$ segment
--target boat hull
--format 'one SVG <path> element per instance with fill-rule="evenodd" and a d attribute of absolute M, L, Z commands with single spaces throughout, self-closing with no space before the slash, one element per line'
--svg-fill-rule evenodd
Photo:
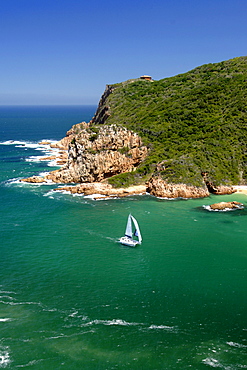
<path fill-rule="evenodd" d="M 135 247 L 140 244 L 139 242 L 130 238 L 126 237 L 122 237 L 119 239 L 119 243 L 122 243 L 120 244 L 125 245 L 131 247 Z"/>

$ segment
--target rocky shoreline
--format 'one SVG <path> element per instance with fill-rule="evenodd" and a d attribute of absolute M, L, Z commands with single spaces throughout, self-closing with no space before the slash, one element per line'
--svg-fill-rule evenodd
<path fill-rule="evenodd" d="M 110 184 L 103 182 L 82 183 L 63 186 L 60 186 L 52 190 L 55 191 L 65 191 L 73 194 L 92 195 L 94 199 L 98 199 L 108 197 L 124 197 L 132 195 L 138 195 L 149 194 L 159 198 L 173 199 L 180 198 L 186 199 L 193 198 L 201 198 L 208 197 L 210 194 L 206 188 L 199 188 L 192 186 L 188 186 L 185 184 L 168 184 L 158 178 L 152 178 L 145 184 L 132 186 L 125 188 L 115 188 Z M 34 183 L 60 183 L 52 180 L 51 173 L 43 177 L 39 176 L 34 176 L 20 180 L 21 182 Z M 242 191 L 233 187 L 231 189 L 227 189 L 227 194 L 231 194 L 236 192 L 240 192 Z"/>
<path fill-rule="evenodd" d="M 142 143 L 140 137 L 136 134 L 130 131 L 115 126 L 111 127 L 102 127 L 99 132 L 92 135 L 88 130 L 89 124 L 83 122 L 73 126 L 71 130 L 67 132 L 67 136 L 56 143 L 42 142 L 39 144 L 50 146 L 50 148 L 59 150 L 56 156 L 44 157 L 39 159 L 49 161 L 55 160 L 57 165 L 61 166 L 58 170 L 52 171 L 43 177 L 39 176 L 33 176 L 19 181 L 31 183 L 53 183 L 64 184 L 65 186 L 54 189 L 54 191 L 64 191 L 74 194 L 82 194 L 86 196 L 92 196 L 96 199 L 108 197 L 123 197 L 132 195 L 149 194 L 159 198 L 166 198 L 171 199 L 182 198 L 186 199 L 191 198 L 202 198 L 207 197 L 211 194 L 231 194 L 237 192 L 244 192 L 242 186 L 214 186 L 208 182 L 205 173 L 203 175 L 202 187 L 191 186 L 184 184 L 174 184 L 168 183 L 161 178 L 158 174 L 154 175 L 144 184 L 127 187 L 115 188 L 107 182 L 107 178 L 119 173 L 130 172 L 146 157 L 148 150 Z"/>

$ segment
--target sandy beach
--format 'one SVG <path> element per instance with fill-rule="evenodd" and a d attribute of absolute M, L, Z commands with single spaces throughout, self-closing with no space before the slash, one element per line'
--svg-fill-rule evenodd
<path fill-rule="evenodd" d="M 247 196 L 247 186 L 245 185 L 237 185 L 232 187 L 237 190 L 237 194 L 238 193 L 246 194 Z"/>

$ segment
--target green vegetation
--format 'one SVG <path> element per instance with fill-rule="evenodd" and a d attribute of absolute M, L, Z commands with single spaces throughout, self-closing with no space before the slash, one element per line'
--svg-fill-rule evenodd
<path fill-rule="evenodd" d="M 138 167 L 137 172 L 150 173 L 154 172 L 154 165 L 163 162 L 163 169 L 159 172 L 163 178 L 170 182 L 177 183 L 185 183 L 198 186 L 202 184 L 201 172 L 208 172 L 211 180 L 216 184 L 229 184 L 246 183 L 247 177 L 246 171 L 247 121 L 247 57 L 241 57 L 214 64 L 204 65 L 186 73 L 157 81 L 131 80 L 111 86 L 115 89 L 107 97 L 102 108 L 110 106 L 110 116 L 105 119 L 105 124 L 115 124 L 123 126 L 136 132 L 142 137 L 144 144 L 150 148 L 149 157 Z M 125 177 L 127 182 L 134 181 L 133 174 L 118 175 L 121 183 Z M 96 119 L 94 125 L 98 124 Z"/>
<path fill-rule="evenodd" d="M 112 185 L 117 188 L 122 187 L 128 187 L 134 184 L 139 185 L 145 183 L 150 177 L 150 173 L 146 173 L 145 175 L 141 169 L 137 169 L 136 171 L 129 172 L 116 175 L 108 179 L 108 183 Z"/>

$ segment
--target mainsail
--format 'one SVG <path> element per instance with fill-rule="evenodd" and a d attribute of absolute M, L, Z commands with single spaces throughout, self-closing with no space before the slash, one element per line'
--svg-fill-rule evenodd
<path fill-rule="evenodd" d="M 128 238 L 132 238 L 133 234 L 132 231 L 132 227 L 131 216 L 132 218 L 131 214 L 129 214 L 127 222 L 126 230 L 125 232 L 125 236 L 130 237 Z"/>
<path fill-rule="evenodd" d="M 136 219 L 130 214 L 129 214 L 126 228 L 125 235 L 130 238 L 132 239 L 133 237 L 133 235 L 137 237 L 140 244 L 142 240 L 142 237 L 140 231 L 139 226 Z M 132 227 L 132 222 L 133 222 L 135 229 L 134 233 L 133 234 Z"/>

